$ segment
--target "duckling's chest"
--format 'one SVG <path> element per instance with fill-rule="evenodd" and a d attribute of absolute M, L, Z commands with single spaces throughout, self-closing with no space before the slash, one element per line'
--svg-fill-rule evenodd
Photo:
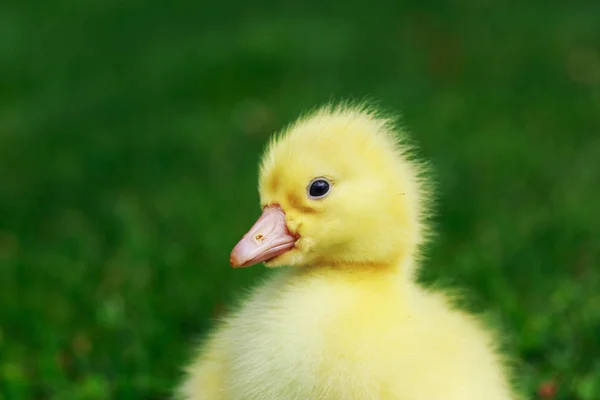
<path fill-rule="evenodd" d="M 340 399 L 369 399 L 375 392 L 372 383 L 373 379 L 357 369 L 360 364 L 367 369 L 373 348 L 377 341 L 379 320 L 384 320 L 381 307 L 375 301 L 381 294 L 357 291 L 344 285 L 326 284 L 317 280 L 301 285 L 287 285 L 272 291 L 268 286 L 258 290 L 230 320 L 228 385 L 232 399 Z"/>

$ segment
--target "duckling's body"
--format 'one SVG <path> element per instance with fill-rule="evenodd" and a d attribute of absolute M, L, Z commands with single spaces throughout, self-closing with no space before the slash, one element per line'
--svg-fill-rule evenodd
<path fill-rule="evenodd" d="M 351 237 L 336 231 L 345 219 L 366 207 L 364 198 L 337 215 L 345 194 L 365 184 L 358 175 L 339 166 L 309 173 L 302 181 L 330 173 L 338 186 L 332 190 L 330 204 L 300 200 L 293 193 L 276 198 L 271 179 L 282 151 L 273 144 L 262 170 L 261 195 L 265 207 L 275 204 L 284 209 L 287 227 L 296 237 L 294 247 L 286 255 L 267 260 L 267 265 L 292 264 L 295 268 L 280 270 L 253 291 L 238 310 L 225 318 L 204 344 L 198 357 L 188 370 L 188 376 L 180 391 L 184 399 L 195 400 L 437 400 L 513 400 L 518 398 L 511 390 L 505 368 L 494 348 L 493 338 L 475 318 L 456 309 L 443 295 L 423 289 L 414 280 L 416 249 L 423 236 L 421 194 L 395 192 L 388 178 L 395 180 L 397 171 L 382 179 L 382 186 L 393 193 L 389 199 L 379 198 L 373 211 L 388 211 L 393 226 L 369 226 L 356 218 L 364 228 L 355 230 L 369 236 L 354 243 Z M 401 186 L 409 190 L 421 187 L 412 169 L 401 169 Z M 338 110 L 348 121 L 374 122 L 372 116 Z M 348 126 L 331 119 L 319 122 L 333 130 Z M 382 242 L 385 237 L 397 240 L 397 252 Z M 402 199 L 402 210 L 387 210 L 397 198 Z M 307 226 L 316 221 L 324 222 L 320 230 L 312 230 Z M 329 236 L 335 237 L 331 246 L 319 245 Z M 393 222 L 403 226 L 398 235 L 394 235 Z M 378 175 L 383 162 L 367 173 Z M 284 182 L 296 183 L 293 177 L 287 176 Z M 284 157 L 285 162 L 294 164 L 294 158 Z M 284 171 L 277 171 L 278 179 L 283 179 Z M 352 231 L 356 224 L 342 226 Z M 343 194 L 334 196 L 334 189 Z M 343 187 L 344 178 L 350 183 Z M 353 156 L 353 163 L 361 163 Z M 374 242 L 363 246 L 371 238 Z M 359 123 L 357 129 L 366 129 Z M 297 201 L 287 203 L 290 197 Z M 378 238 L 380 230 L 386 233 Z"/>

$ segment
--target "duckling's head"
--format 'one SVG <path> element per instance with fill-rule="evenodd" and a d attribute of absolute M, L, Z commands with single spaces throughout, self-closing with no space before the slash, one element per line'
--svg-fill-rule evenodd
<path fill-rule="evenodd" d="M 365 107 L 338 106 L 322 108 L 300 119 L 271 141 L 261 163 L 259 183 L 260 198 L 263 214 L 233 250 L 230 261 L 234 267 L 248 266 L 264 261 L 267 266 L 362 265 L 395 265 L 414 256 L 424 237 L 424 224 L 426 193 L 422 179 L 423 165 L 411 160 L 392 120 L 381 117 L 374 111 Z"/>

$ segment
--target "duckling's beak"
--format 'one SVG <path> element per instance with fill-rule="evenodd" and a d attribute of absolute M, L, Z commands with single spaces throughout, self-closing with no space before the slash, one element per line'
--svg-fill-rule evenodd
<path fill-rule="evenodd" d="M 285 213 L 281 207 L 277 205 L 273 205 L 265 208 L 262 214 L 250 230 L 237 244 L 232 251 L 230 258 L 230 264 L 234 267 L 247 267 L 276 257 L 290 250 L 294 247 L 297 237 L 289 232 L 285 219 Z"/>

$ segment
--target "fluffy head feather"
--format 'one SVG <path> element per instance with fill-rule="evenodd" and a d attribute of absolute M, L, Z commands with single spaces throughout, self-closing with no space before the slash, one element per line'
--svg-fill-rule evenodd
<path fill-rule="evenodd" d="M 381 265 L 403 265 L 413 259 L 426 234 L 426 219 L 429 191 L 422 178 L 426 168 L 411 157 L 409 147 L 399 131 L 395 120 L 382 116 L 372 109 L 362 106 L 328 106 L 306 115 L 273 139 L 264 155 L 260 170 L 259 189 L 262 207 L 277 204 L 285 210 L 288 228 L 300 237 L 294 249 L 268 262 L 266 266 L 292 265 L 299 266 L 316 265 L 354 265 L 358 264 Z M 318 177 L 325 177 L 334 185 L 326 197 L 314 200 L 307 196 L 307 189 L 311 181 Z"/>

